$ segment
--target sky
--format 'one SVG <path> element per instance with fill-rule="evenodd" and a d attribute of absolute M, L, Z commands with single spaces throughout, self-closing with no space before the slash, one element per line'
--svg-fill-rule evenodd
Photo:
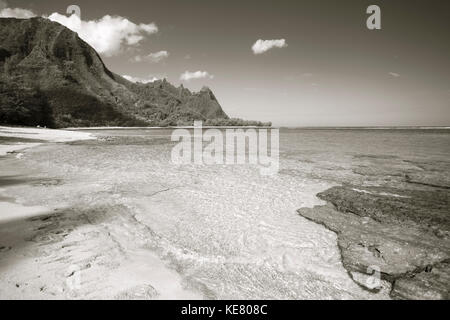
<path fill-rule="evenodd" d="M 258 0 L 129 0 L 125 1 L 49 0 L 0 0 L 0 16 L 19 16 L 44 15 L 71 28 L 98 51 L 109 69 L 134 81 L 152 81 L 163 78 L 177 86 L 181 84 L 195 92 L 206 86 L 211 88 L 228 116 L 251 120 L 270 121 L 279 126 L 450 126 L 450 1 L 444 0 L 280 0 L 276 1 Z M 369 30 L 365 24 L 370 15 L 365 12 L 369 5 L 378 5 L 381 10 L 381 30 Z M 67 6 L 77 4 L 81 10 L 80 18 L 66 14 Z"/>

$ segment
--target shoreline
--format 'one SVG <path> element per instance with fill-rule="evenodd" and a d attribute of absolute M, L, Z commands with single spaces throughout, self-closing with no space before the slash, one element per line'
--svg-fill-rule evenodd
<path fill-rule="evenodd" d="M 302 130 L 450 130 L 450 126 L 285 126 L 281 125 L 277 126 L 273 125 L 271 126 L 202 126 L 202 128 L 216 128 L 220 129 L 235 128 L 252 128 L 275 129 L 284 129 L 293 130 L 297 129 Z M 194 126 L 168 126 L 164 127 L 152 126 L 122 127 L 117 126 L 91 127 L 67 127 L 54 129 L 37 127 L 18 126 L 2 125 L 0 128 L 21 129 L 25 129 L 48 130 L 52 131 L 56 130 L 63 131 L 97 130 L 130 130 L 134 129 L 138 130 L 143 129 L 194 129 Z"/>
<path fill-rule="evenodd" d="M 7 211 L 25 210 L 19 220 L 0 222 L 0 228 L 7 237 L 0 240 L 1 270 L 0 283 L 6 288 L 0 291 L 0 297 L 8 297 L 9 292 L 22 296 L 53 298 L 102 298 L 159 299 L 173 297 L 218 298 L 222 292 L 209 289 L 227 285 L 224 296 L 308 298 L 318 297 L 386 299 L 391 289 L 392 279 L 383 275 L 382 291 L 374 293 L 363 290 L 364 258 L 354 255 L 350 261 L 343 241 L 353 248 L 353 243 L 365 243 L 355 235 L 370 235 L 371 229 L 377 230 L 365 248 L 372 262 L 381 263 L 378 259 L 387 255 L 385 246 L 392 247 L 394 231 L 387 231 L 381 236 L 379 225 L 362 218 L 351 220 L 361 227 L 349 230 L 348 216 L 335 225 L 330 219 L 339 219 L 340 213 L 319 205 L 331 199 L 315 195 L 330 194 L 331 186 L 352 182 L 354 187 L 343 191 L 369 198 L 355 203 L 369 206 L 372 196 L 391 198 L 396 201 L 412 201 L 415 194 L 405 194 L 400 190 L 383 190 L 355 183 L 355 173 L 364 181 L 373 176 L 372 182 L 389 181 L 384 175 L 397 178 L 391 182 L 401 189 L 411 184 L 415 189 L 432 187 L 420 186 L 415 182 L 431 183 L 422 169 L 445 164 L 432 159 L 425 163 L 392 156 L 354 153 L 350 155 L 354 162 L 348 165 L 348 155 L 331 163 L 327 154 L 297 152 L 291 159 L 292 170 L 284 169 L 276 179 L 254 175 L 252 167 L 193 167 L 175 168 L 170 166 L 170 144 L 152 144 L 152 135 L 145 140 L 117 134 L 108 139 L 72 144 L 80 137 L 86 140 L 96 139 L 93 133 L 43 129 L 29 131 L 19 129 L 20 138 L 32 135 L 40 145 L 29 149 L 20 160 L 11 154 L 2 158 L 1 176 L 6 190 L 0 190 L 0 200 Z M 66 269 L 73 264 L 78 267 L 87 281 L 81 291 L 68 290 Z M 235 287 L 236 279 L 265 283 L 264 290 Z M 438 272 L 440 258 L 417 267 L 427 270 L 429 264 Z M 14 129 L 2 127 L 0 132 L 13 142 Z M 339 192 L 332 199 L 348 201 L 348 194 Z M 268 266 L 271 273 L 267 276 L 259 270 Z M 148 275 L 148 269 L 163 276 L 162 278 Z M 44 289 L 40 289 L 42 276 L 46 276 Z M 295 280 L 299 288 L 288 287 Z M 50 270 L 58 270 L 53 280 Z M 209 275 L 207 282 L 203 284 L 205 274 Z M 238 268 L 247 271 L 244 277 Z M 106 284 L 99 288 L 94 283 Z M 226 275 L 221 281 L 217 275 Z M 26 278 L 35 280 L 24 283 Z"/>
<path fill-rule="evenodd" d="M 39 146 L 45 143 L 60 143 L 84 140 L 92 140 L 97 138 L 91 134 L 87 133 L 64 130 L 40 128 L 22 127 L 14 127 L 0 126 L 0 157 L 10 154 L 16 154 L 19 158 L 21 155 L 20 151 Z"/>
<path fill-rule="evenodd" d="M 334 126 L 282 126 L 284 125 L 277 126 L 274 125 L 270 126 L 202 126 L 202 128 L 221 129 L 255 128 L 268 129 L 282 129 L 293 130 L 297 129 L 304 130 L 450 130 L 450 126 Z M 168 126 L 166 127 L 73 127 L 63 128 L 60 130 L 71 130 L 75 131 L 80 130 L 111 130 L 154 129 L 194 129 L 194 126 Z"/>
<path fill-rule="evenodd" d="M 38 128 L 30 127 L 16 127 L 0 126 L 0 138 L 19 138 L 31 140 L 38 140 L 48 142 L 69 142 L 83 140 L 90 140 L 97 138 L 91 134 L 82 132 L 78 132 L 69 130 L 57 129 Z"/>
<path fill-rule="evenodd" d="M 14 144 L 0 145 L 0 157 L 3 156 L 7 156 L 5 155 L 17 153 L 19 157 L 19 155 L 18 151 L 23 151 L 29 148 L 32 148 L 40 145 L 43 143 L 16 143 Z"/>
<path fill-rule="evenodd" d="M 87 131 L 91 130 L 95 131 L 108 130 L 164 130 L 187 129 L 195 129 L 198 127 L 190 126 L 181 126 L 177 127 L 171 126 L 165 127 L 91 127 L 69 128 L 65 128 L 60 130 L 81 131 Z M 277 127 L 257 126 L 202 126 L 201 129 L 277 129 Z"/>
<path fill-rule="evenodd" d="M 54 129 L 18 127 L 12 127 L 0 126 L 0 157 L 4 157 L 15 154 L 15 158 L 19 159 L 23 156 L 23 152 L 29 149 L 41 146 L 47 143 L 59 143 L 83 140 L 97 139 L 93 135 L 80 133 L 67 133 L 67 131 Z M 7 201 L 1 200 L 1 197 L 5 195 L 5 183 L 0 176 L 0 211 L 4 213 L 0 218 L 0 223 L 7 223 L 13 220 L 28 218 L 39 215 L 52 209 L 40 206 L 26 206 L 16 203 L 16 198 L 11 201 Z M 11 168 L 10 173 L 14 173 L 14 168 Z M 14 210 L 14 214 L 9 213 Z"/>
<path fill-rule="evenodd" d="M 103 158 L 103 150 L 116 146 L 116 142 L 100 140 L 85 145 L 56 143 L 54 137 L 36 148 L 30 148 L 21 160 L 11 156 L 3 159 L 2 171 L 15 176 L 6 196 L 23 198 L 17 202 L 32 206 L 44 205 L 42 209 L 33 211 L 34 216 L 0 224 L 1 233 L 0 245 L 5 251 L 0 253 L 0 297 L 15 299 L 25 298 L 58 299 L 86 298 L 139 299 L 214 299 L 222 297 L 259 298 L 339 298 L 353 299 L 364 297 L 370 299 L 386 299 L 385 293 L 372 295 L 359 288 L 348 276 L 337 257 L 338 251 L 334 235 L 325 229 L 297 216 L 294 205 L 276 202 L 278 187 L 287 188 L 283 181 L 253 176 L 251 169 L 229 167 L 221 171 L 212 170 L 203 182 L 204 188 L 200 199 L 210 196 L 212 183 L 217 179 L 229 185 L 224 189 L 220 186 L 218 197 L 197 207 L 198 201 L 188 202 L 197 188 L 185 174 L 191 171 L 175 170 L 168 176 L 159 170 L 148 180 L 128 181 L 126 172 L 115 182 L 97 183 L 115 167 L 96 174 L 94 163 Z M 143 152 L 148 162 L 155 156 L 156 165 L 171 170 L 162 154 L 165 145 L 151 145 L 147 148 L 132 148 L 122 136 L 119 158 L 107 164 L 121 167 L 120 162 L 137 152 Z M 323 187 L 314 183 L 306 185 L 305 190 L 286 198 L 292 203 L 304 198 L 300 203 L 313 205 L 318 202 L 311 196 Z M 236 189 L 235 181 L 246 175 L 264 187 L 265 197 L 249 202 L 248 193 L 258 185 L 243 183 Z M 236 287 L 234 279 L 262 281 L 267 287 L 256 292 Z M 67 284 L 72 281 L 68 268 L 74 265 L 79 269 L 84 286 L 72 291 Z M 223 226 L 239 229 L 249 223 L 257 229 L 245 229 L 249 234 L 230 239 Z M 178 240 L 177 236 L 184 213 L 193 212 L 194 217 L 184 221 L 182 229 L 191 230 Z M 285 237 L 282 251 L 277 245 L 281 229 L 286 234 L 286 225 L 295 226 Z M 272 205 L 277 214 L 265 209 L 264 218 L 254 225 L 254 219 L 261 219 L 261 202 Z M 278 290 L 278 286 L 288 286 L 292 281 L 297 281 L 296 292 Z M 227 212 L 237 212 L 228 217 L 217 211 L 216 201 L 223 203 L 221 208 Z M 269 252 L 264 255 L 259 241 L 270 241 Z M 229 286 L 227 291 L 212 291 L 208 288 L 223 285 Z M 202 281 L 203 274 L 213 274 L 207 287 Z M 205 239 L 210 239 L 220 251 L 211 251 Z M 237 256 L 220 256 L 231 249 L 241 253 Z M 270 263 L 270 274 L 261 273 L 259 268 L 266 268 L 267 258 Z M 126 192 L 138 190 L 138 196 L 129 196 Z M 247 215 L 241 215 L 238 208 L 246 208 Z M 200 235 L 195 231 L 200 225 L 201 230 L 208 231 Z M 249 278 L 240 272 L 240 268 L 247 270 Z M 268 180 L 280 186 L 273 189 Z M 150 161 L 145 168 L 154 168 Z M 203 212 L 200 220 L 195 214 Z M 220 281 L 220 274 L 228 275 Z M 232 198 L 230 210 L 226 209 Z M 116 179 L 116 173 L 108 179 Z M 319 252 L 310 249 L 317 246 Z M 52 135 L 59 133 L 52 130 Z"/>
<path fill-rule="evenodd" d="M 30 204 L 23 191 L 31 188 L 62 183 L 48 178 L 35 168 L 28 167 L 10 153 L 1 157 L 0 178 L 0 263 L 0 299 L 16 300 L 27 299 L 100 299 L 165 300 L 169 299 L 190 300 L 200 300 L 202 296 L 185 288 L 179 274 L 167 266 L 165 262 L 154 252 L 134 243 L 134 239 L 129 239 L 123 226 L 137 223 L 127 211 L 119 207 L 105 213 L 101 210 L 93 210 L 62 202 L 47 206 Z M 67 134 L 57 130 L 46 129 L 40 134 L 33 130 L 29 132 L 22 128 L 16 137 L 21 137 L 27 133 L 37 140 L 44 141 L 28 147 L 46 147 L 48 153 L 57 148 L 57 143 L 96 139 L 90 134 Z M 15 153 L 17 145 L 6 145 L 5 149 Z M 5 137 L 5 131 L 3 126 L 0 130 L 0 137 Z M 15 133 L 8 132 L 6 136 L 10 139 Z M 135 241 L 140 242 L 138 234 Z M 136 226 L 136 230 L 142 227 Z"/>

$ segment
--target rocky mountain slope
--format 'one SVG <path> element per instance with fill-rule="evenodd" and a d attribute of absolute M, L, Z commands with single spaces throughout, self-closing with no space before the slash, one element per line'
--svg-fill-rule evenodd
<path fill-rule="evenodd" d="M 163 79 L 147 84 L 133 83 L 111 72 L 94 49 L 78 37 L 78 35 L 60 24 L 43 18 L 22 19 L 2 18 L 0 24 L 0 124 L 37 125 L 53 127 L 84 126 L 101 126 L 170 125 L 191 124 L 193 120 L 228 119 L 211 90 L 205 87 L 199 93 L 193 93 L 181 86 L 177 88 Z"/>

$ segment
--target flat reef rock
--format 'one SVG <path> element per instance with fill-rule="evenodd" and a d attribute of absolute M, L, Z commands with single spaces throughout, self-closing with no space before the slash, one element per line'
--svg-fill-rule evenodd
<path fill-rule="evenodd" d="M 361 217 L 368 217 L 382 223 L 397 224 L 403 227 L 406 225 L 419 228 L 426 232 L 433 233 L 440 238 L 450 238 L 450 217 L 449 213 L 450 203 L 450 191 L 444 189 L 432 188 L 426 188 L 421 190 L 387 187 L 377 187 L 357 186 L 347 185 L 349 186 L 334 187 L 316 195 L 321 199 L 331 203 L 335 206 L 338 211 L 352 213 Z"/>
<path fill-rule="evenodd" d="M 381 278 L 392 283 L 391 297 L 397 299 L 450 299 L 450 239 L 449 235 L 450 225 L 448 213 L 450 194 L 447 190 L 410 190 L 385 187 L 365 187 L 349 185 L 331 188 L 317 196 L 329 203 L 327 205 L 298 209 L 301 216 L 320 224 L 338 234 L 338 245 L 341 251 L 343 264 L 354 280 L 364 287 L 369 287 L 363 282 L 358 281 L 358 274 L 372 275 L 374 269 L 379 270 Z"/>

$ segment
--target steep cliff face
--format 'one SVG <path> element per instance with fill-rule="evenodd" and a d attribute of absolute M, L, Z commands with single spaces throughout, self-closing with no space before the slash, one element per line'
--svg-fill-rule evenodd
<path fill-rule="evenodd" d="M 109 71 L 96 51 L 73 32 L 60 24 L 42 18 L 22 19 L 5 18 L 0 20 L 0 124 L 45 125 L 55 127 L 78 126 L 125 125 L 166 125 L 189 124 L 194 120 L 223 119 L 228 118 L 212 92 L 206 88 L 198 93 L 193 93 L 182 87 L 176 88 L 165 80 L 145 84 L 133 83 Z"/>

